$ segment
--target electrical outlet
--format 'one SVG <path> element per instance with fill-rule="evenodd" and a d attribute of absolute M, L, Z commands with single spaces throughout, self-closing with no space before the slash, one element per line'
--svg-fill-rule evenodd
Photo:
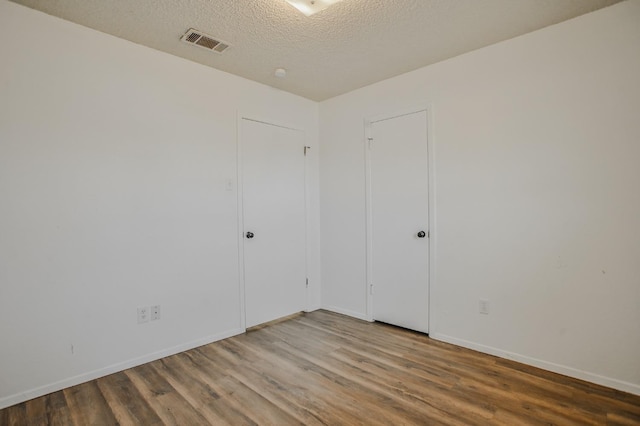
<path fill-rule="evenodd" d="M 482 314 L 488 315 L 490 311 L 490 305 L 488 300 L 484 299 L 480 299 L 479 302 L 479 313 Z"/>
<path fill-rule="evenodd" d="M 137 316 L 138 324 L 145 323 L 149 321 L 149 308 L 147 307 L 139 307 L 137 310 Z"/>
<path fill-rule="evenodd" d="M 161 318 L 161 314 L 160 305 L 153 305 L 155 306 L 151 306 L 150 317 L 151 321 L 159 320 Z"/>

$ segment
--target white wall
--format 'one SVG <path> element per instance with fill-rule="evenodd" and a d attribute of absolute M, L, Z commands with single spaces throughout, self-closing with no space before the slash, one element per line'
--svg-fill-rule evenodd
<path fill-rule="evenodd" d="M 236 121 L 238 112 L 303 129 L 312 148 L 310 155 L 311 221 L 310 277 L 312 289 L 310 309 L 319 306 L 319 262 L 317 174 L 318 104 L 277 90 L 164 54 L 5 1 L 0 2 L 0 318 L 0 407 L 155 358 L 240 332 L 237 226 L 237 191 L 225 191 L 225 179 L 236 179 Z M 162 320 L 141 325 L 136 324 L 136 307 L 161 304 Z"/>
<path fill-rule="evenodd" d="M 361 317 L 366 316 L 365 265 L 364 118 L 429 102 L 432 109 L 432 152 L 435 169 L 433 263 L 431 336 L 440 339 L 640 394 L 640 71 L 640 1 L 630 1 L 328 100 L 320 104 L 321 152 L 321 203 L 323 307 Z M 478 313 L 479 298 L 490 299 L 491 313 L 487 317 Z"/>

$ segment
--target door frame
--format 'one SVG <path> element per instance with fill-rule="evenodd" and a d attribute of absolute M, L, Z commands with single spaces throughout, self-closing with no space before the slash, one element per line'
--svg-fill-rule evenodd
<path fill-rule="evenodd" d="M 428 194 L 429 258 L 428 282 L 427 282 L 429 298 L 428 303 L 428 333 L 435 329 L 434 300 L 432 288 L 436 278 L 436 247 L 437 243 L 435 197 L 436 180 L 435 171 L 435 147 L 433 135 L 433 108 L 431 104 L 425 103 L 390 112 L 364 117 L 364 134 L 365 180 L 366 266 L 365 281 L 366 307 L 366 320 L 374 322 L 372 284 L 373 274 L 373 242 L 372 237 L 373 233 L 372 218 L 372 188 L 370 140 L 373 136 L 372 131 L 372 124 L 378 122 L 420 112 L 426 112 L 427 140 Z"/>
<path fill-rule="evenodd" d="M 244 271 L 245 267 L 244 248 L 245 239 L 244 236 L 244 207 L 243 200 L 244 196 L 243 183 L 242 128 L 243 120 L 251 121 L 287 129 L 302 132 L 303 146 L 311 149 L 306 132 L 303 130 L 294 126 L 280 123 L 251 114 L 245 114 L 239 111 L 237 114 L 236 133 L 236 146 L 237 218 L 238 256 L 238 271 L 240 306 L 240 328 L 246 332 L 246 321 L 245 276 Z M 304 207 L 305 239 L 305 269 L 308 280 L 309 270 L 309 255 L 310 251 L 309 242 L 309 231 L 310 197 L 308 156 L 304 155 Z M 304 307 L 305 311 L 309 309 L 309 292 L 308 283 L 305 292 L 305 300 Z"/>

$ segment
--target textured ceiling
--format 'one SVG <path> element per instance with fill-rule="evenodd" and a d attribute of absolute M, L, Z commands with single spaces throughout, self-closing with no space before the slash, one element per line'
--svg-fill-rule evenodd
<path fill-rule="evenodd" d="M 100 31 L 318 101 L 470 51 L 560 22 L 615 3 L 621 0 L 344 0 L 310 17 L 306 17 L 284 0 L 12 0 L 18 3 Z M 232 47 L 221 55 L 180 42 L 180 37 L 191 27 L 230 43 Z M 281 67 L 287 69 L 287 77 L 280 79 L 274 76 L 274 70 Z"/>

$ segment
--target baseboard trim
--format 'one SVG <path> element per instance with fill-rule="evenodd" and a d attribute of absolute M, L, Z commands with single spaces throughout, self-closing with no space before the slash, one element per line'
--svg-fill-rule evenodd
<path fill-rule="evenodd" d="M 304 312 L 308 313 L 316 311 L 322 309 L 321 305 L 317 304 L 315 304 L 311 306 L 306 308 L 304 311 Z"/>
<path fill-rule="evenodd" d="M 155 352 L 136 358 L 78 375 L 36 388 L 0 398 L 0 409 L 6 408 L 41 396 L 83 383 L 153 361 L 227 338 L 244 333 L 245 329 L 233 329 L 225 332 L 209 336 Z"/>
<path fill-rule="evenodd" d="M 519 362 L 549 371 L 615 389 L 637 395 L 640 395 L 640 385 L 619 380 L 558 364 L 519 354 L 461 339 L 439 333 L 432 333 L 428 336 L 436 340 L 452 344 L 495 356 Z"/>
<path fill-rule="evenodd" d="M 338 307 L 332 306 L 323 306 L 322 309 L 336 313 L 348 316 L 370 322 L 366 315 L 366 314 L 344 309 Z"/>

